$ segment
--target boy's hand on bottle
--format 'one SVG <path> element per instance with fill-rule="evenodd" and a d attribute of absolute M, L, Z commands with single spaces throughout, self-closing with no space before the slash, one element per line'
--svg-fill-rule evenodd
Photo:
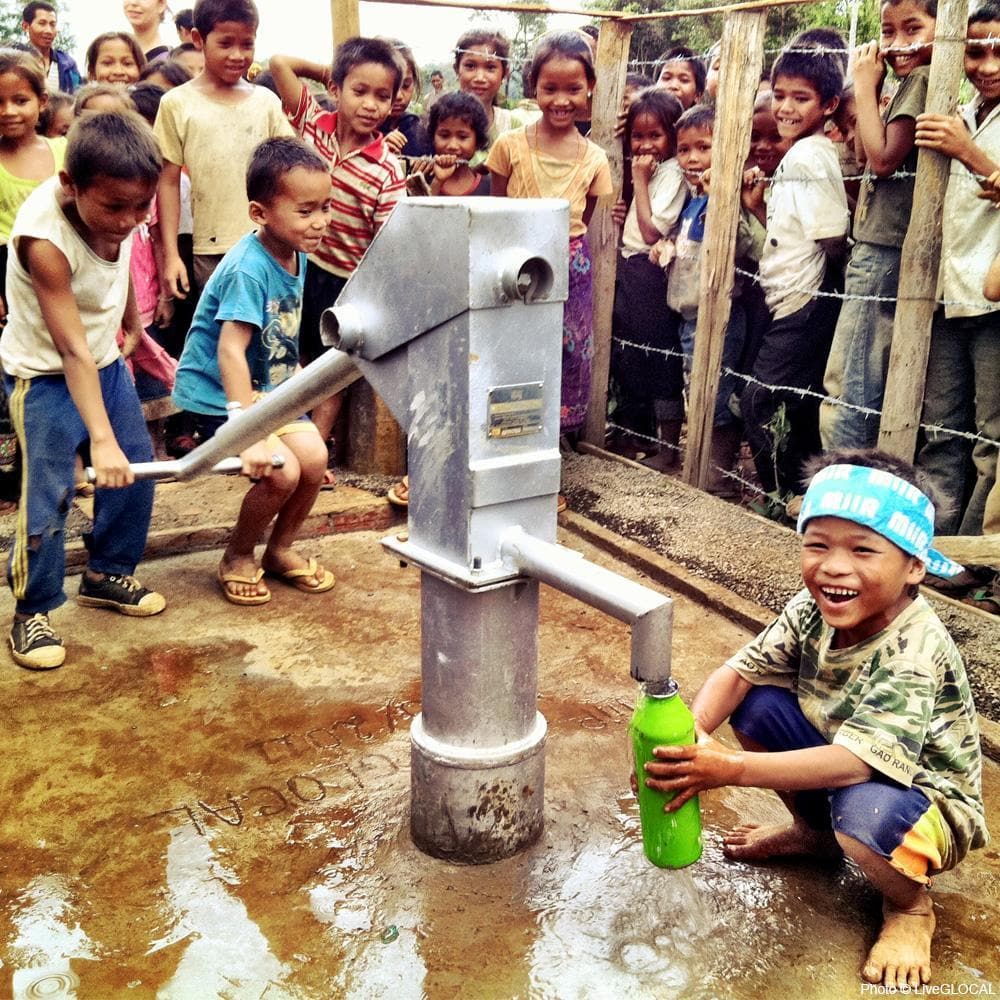
<path fill-rule="evenodd" d="M 878 41 L 871 41 L 858 47 L 854 51 L 854 59 L 852 72 L 853 80 L 856 89 L 863 89 L 867 91 L 878 91 L 885 76 L 886 66 L 884 54 L 880 50 Z"/>
<path fill-rule="evenodd" d="M 710 788 L 738 784 L 743 764 L 742 752 L 732 750 L 711 736 L 701 733 L 696 744 L 684 746 L 658 746 L 653 750 L 656 760 L 646 763 L 646 786 L 660 792 L 677 792 L 676 796 L 663 808 L 667 812 L 673 812 L 700 792 Z"/>
<path fill-rule="evenodd" d="M 252 445 L 242 452 L 240 456 L 243 464 L 241 474 L 251 479 L 261 479 L 270 475 L 273 470 L 272 462 L 274 451 L 269 441 L 265 439 Z"/>
<path fill-rule="evenodd" d="M 99 489 L 106 488 L 118 488 L 130 485 L 134 482 L 134 476 L 127 458 L 120 448 L 116 440 L 100 443 L 91 442 L 91 460 L 95 473 L 94 485 Z"/>

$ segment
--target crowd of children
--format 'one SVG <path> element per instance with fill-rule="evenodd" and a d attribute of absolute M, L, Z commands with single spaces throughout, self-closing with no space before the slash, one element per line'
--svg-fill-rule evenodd
<path fill-rule="evenodd" d="M 842 37 L 829 29 L 812 29 L 789 41 L 760 86 L 744 183 L 734 296 L 724 348 L 710 462 L 712 491 L 725 496 L 739 491 L 732 469 L 742 441 L 747 441 L 761 488 L 794 515 L 805 487 L 802 463 L 825 449 L 877 444 L 895 314 L 903 241 L 909 224 L 918 149 L 936 149 L 953 159 L 942 226 L 941 300 L 934 324 L 916 463 L 950 501 L 938 530 L 969 535 L 997 532 L 1000 495 L 996 480 L 1000 411 L 996 404 L 997 352 L 991 319 L 997 309 L 983 285 L 1000 245 L 990 195 L 998 150 L 992 129 L 997 103 L 993 38 L 1000 32 L 1000 6 L 984 1 L 970 16 L 964 68 L 976 95 L 961 117 L 924 114 L 936 14 L 934 0 L 890 0 L 881 7 L 881 38 L 848 53 Z M 664 133 L 655 174 L 665 181 L 678 166 L 687 181 L 678 213 L 675 185 L 663 183 L 651 201 L 645 119 L 636 135 L 637 114 L 630 110 L 624 123 L 633 201 L 617 210 L 625 223 L 616 292 L 612 369 L 611 447 L 663 471 L 677 466 L 684 400 L 675 387 L 690 364 L 698 303 L 699 253 L 704 234 L 711 163 L 712 107 L 703 61 L 686 49 L 666 52 L 653 79 L 686 109 L 680 119 L 660 114 Z M 972 568 L 953 581 L 933 579 L 931 584 L 993 612 L 1000 610 L 1000 593 L 989 571 Z M 667 313 L 661 315 L 663 285 L 651 272 L 642 292 L 635 284 L 642 252 L 665 269 Z M 641 89 L 632 107 L 644 109 Z M 719 67 L 716 48 L 707 63 Z M 638 227 L 656 217 L 652 231 Z"/>
<path fill-rule="evenodd" d="M 711 677 L 693 707 L 703 737 L 695 748 L 661 750 L 642 778 L 684 800 L 699 789 L 732 783 L 780 789 L 794 817 L 784 829 L 742 828 L 726 840 L 727 853 L 750 860 L 790 853 L 846 852 L 885 897 L 885 925 L 863 973 L 869 981 L 914 988 L 927 980 L 934 919 L 927 880 L 985 842 L 974 712 L 959 654 L 916 588 L 929 572 L 961 581 L 960 569 L 929 548 L 935 527 L 972 534 L 1000 529 L 996 442 L 1000 434 L 1000 356 L 991 319 L 1000 295 L 1000 57 L 1000 1 L 986 0 L 971 16 L 964 65 L 976 97 L 959 118 L 924 113 L 936 12 L 933 0 L 886 0 L 880 38 L 849 56 L 841 37 L 825 28 L 802 33 L 779 54 L 755 103 L 737 246 L 738 275 L 714 415 L 713 492 L 730 493 L 729 470 L 746 439 L 764 491 L 801 499 L 803 590 L 774 625 Z M 409 109 L 422 81 L 411 51 L 396 39 L 352 38 L 339 46 L 330 65 L 278 54 L 251 84 L 258 20 L 253 0 L 203 0 L 176 20 L 183 44 L 171 51 L 161 38 L 164 0 L 125 0 L 132 32 L 103 32 L 87 48 L 85 85 L 69 57 L 53 48 L 57 15 L 40 0 L 23 10 L 30 52 L 0 51 L 0 358 L 4 374 L 0 472 L 17 484 L 18 522 L 7 571 L 16 605 L 9 641 L 15 663 L 37 671 L 61 666 L 66 652 L 48 617 L 65 599 L 63 527 L 85 454 L 95 473 L 94 521 L 78 602 L 138 617 L 161 613 L 167 601 L 134 578 L 152 512 L 153 485 L 135 481 L 129 463 L 149 460 L 165 451 L 160 421 L 177 403 L 191 437 L 204 440 L 324 351 L 318 326 L 402 196 L 555 197 L 569 202 L 568 297 L 564 308 L 561 430 L 569 446 L 587 418 L 593 346 L 592 268 L 586 228 L 598 201 L 614 192 L 607 154 L 587 137 L 595 79 L 593 34 L 568 30 L 542 36 L 524 72 L 526 102 L 513 111 L 500 98 L 511 67 L 509 42 L 491 28 L 467 31 L 454 48 L 455 93 L 434 73 L 423 118 Z M 613 314 L 613 444 L 664 472 L 677 465 L 695 335 L 709 198 L 720 50 L 701 57 L 685 47 L 666 51 L 650 79 L 631 75 L 623 126 L 630 196 L 611 209 L 623 232 Z M 241 607 L 270 601 L 265 575 L 309 595 L 330 591 L 335 574 L 292 546 L 329 472 L 328 442 L 342 401 L 333 397 L 241 453 L 249 488 L 216 575 L 223 598 Z M 917 148 L 935 149 L 954 160 L 943 217 L 942 308 L 935 319 L 917 469 L 875 452 Z M 746 752 L 736 754 L 707 736 L 729 715 Z M 976 431 L 975 444 L 934 427 Z M 810 483 L 806 460 L 828 449 Z M 934 487 L 952 501 L 934 513 Z M 396 502 L 407 502 L 406 480 L 392 490 Z"/>

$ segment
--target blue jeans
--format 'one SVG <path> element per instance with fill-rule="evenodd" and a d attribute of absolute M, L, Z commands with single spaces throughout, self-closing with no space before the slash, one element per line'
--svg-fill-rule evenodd
<path fill-rule="evenodd" d="M 881 411 L 893 331 L 895 301 L 881 302 L 858 301 L 847 298 L 842 305 L 824 375 L 824 390 L 829 396 L 852 405 Z M 898 290 L 901 249 L 859 242 L 853 248 L 845 273 L 845 295 L 885 297 L 894 300 Z M 820 433 L 824 449 L 843 448 L 871 448 L 877 446 L 880 416 L 866 414 L 829 402 L 822 402 L 820 409 Z"/>
<path fill-rule="evenodd" d="M 1000 313 L 946 320 L 940 310 L 935 316 L 929 354 L 924 402 L 921 422 L 964 431 L 975 431 L 992 441 L 1000 440 Z M 932 431 L 925 431 L 926 441 L 917 454 L 916 464 L 930 475 L 938 489 L 950 499 L 954 507 L 952 512 L 940 512 L 936 519 L 937 534 L 978 535 L 982 533 L 987 498 L 996 479 L 997 446 Z"/>
<path fill-rule="evenodd" d="M 72 399 L 63 376 L 43 376 L 25 379 L 4 376 L 11 403 L 11 414 L 23 456 L 21 508 L 8 564 L 8 578 L 19 614 L 47 613 L 65 602 L 64 584 L 65 564 L 64 527 L 74 489 L 74 461 L 77 450 L 88 438 L 87 430 Z M 95 494 L 93 530 L 84 538 L 89 552 L 89 568 L 99 573 L 132 574 L 143 554 L 153 504 L 154 484 L 150 479 L 122 489 L 98 489 Z M 118 444 L 130 462 L 152 461 L 152 448 L 135 387 L 121 357 L 98 372 L 104 404 Z"/>
<path fill-rule="evenodd" d="M 746 334 L 746 316 L 741 304 L 734 300 L 731 305 L 731 312 L 724 339 L 720 374 L 713 421 L 715 428 L 735 423 L 737 419 L 728 406 L 730 397 L 742 389 L 742 380 L 724 370 L 738 370 L 743 351 Z M 692 363 L 697 319 L 688 320 L 681 318 L 679 332 L 681 347 L 684 357 L 685 384 L 689 379 Z"/>

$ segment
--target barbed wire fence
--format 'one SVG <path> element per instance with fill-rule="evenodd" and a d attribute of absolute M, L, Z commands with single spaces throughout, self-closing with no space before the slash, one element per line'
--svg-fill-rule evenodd
<path fill-rule="evenodd" d="M 881 421 L 884 409 L 858 405 L 812 388 L 769 384 L 744 371 L 738 371 L 721 363 L 721 349 L 717 352 L 716 377 L 712 387 L 717 391 L 717 380 L 720 375 L 738 379 L 744 386 L 755 384 L 775 394 L 813 400 L 821 405 L 851 410 L 871 421 Z M 792 284 L 783 291 L 801 292 L 810 297 L 826 296 L 841 301 L 862 301 L 881 306 L 891 305 L 894 310 L 904 303 L 912 301 L 924 303 L 926 295 L 910 295 L 901 287 L 897 296 L 853 295 L 849 293 L 820 291 L 810 288 L 799 288 Z M 916 415 L 916 430 L 925 435 L 946 435 L 973 445 L 983 445 L 1000 451 L 1000 442 L 969 427 L 949 427 L 923 420 L 919 411 Z M 636 431 L 635 427 L 626 427 L 616 421 L 613 412 L 607 420 L 607 430 L 627 435 L 636 440 L 648 442 L 651 448 L 671 448 L 682 453 L 682 447 Z M 644 352 L 648 357 L 657 354 L 684 359 L 682 352 L 668 350 L 614 336 L 611 343 L 619 350 Z M 733 470 L 710 465 L 705 470 L 735 481 L 744 489 L 761 494 L 765 493 L 760 485 L 745 478 Z M 993 307 L 982 302 L 961 302 L 935 297 L 931 308 L 959 306 L 973 314 L 989 312 Z M 948 169 L 951 182 L 975 183 L 981 186 L 985 178 L 961 169 Z M 808 46 L 794 48 L 803 54 L 848 56 L 846 49 Z M 878 178 L 879 183 L 892 180 L 915 181 L 920 171 L 898 170 L 889 177 Z M 760 282 L 759 275 L 736 265 L 734 261 L 732 277 L 737 280 Z M 935 42 L 965 43 L 963 12 L 962 32 L 944 32 Z M 871 181 L 871 174 L 850 172 L 842 178 L 845 183 Z M 643 62 L 629 60 L 629 71 L 663 64 L 662 59 Z M 802 182 L 803 178 L 777 176 L 763 181 L 768 184 L 779 184 L 783 182 Z M 714 410 L 715 392 L 700 401 Z M 685 476 L 690 481 L 691 463 L 686 463 Z M 913 46 L 904 46 L 892 51 L 913 51 Z M 790 51 L 786 46 L 779 50 L 763 49 L 762 54 L 774 51 Z M 713 197 L 715 190 L 715 165 L 713 161 Z M 690 421 L 692 400 L 688 397 Z M 729 128 L 729 121 L 725 121 L 723 128 Z M 725 73 L 726 59 L 721 63 Z M 627 149 L 622 160 L 627 159 Z"/>

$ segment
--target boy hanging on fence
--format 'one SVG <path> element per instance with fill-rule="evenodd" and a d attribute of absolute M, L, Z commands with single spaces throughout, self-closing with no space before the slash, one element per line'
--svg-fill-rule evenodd
<path fill-rule="evenodd" d="M 301 349 L 303 364 L 309 364 L 328 349 L 321 341 L 319 328 L 322 311 L 333 305 L 376 234 L 406 190 L 403 168 L 377 129 L 388 116 L 403 79 L 405 64 L 390 44 L 381 39 L 357 37 L 347 40 L 337 47 L 332 66 L 285 55 L 273 55 L 268 63 L 284 108 L 297 134 L 316 148 L 329 167 L 333 189 L 332 213 L 323 241 L 309 257 L 303 298 Z M 329 439 L 340 411 L 343 396 L 341 392 L 313 408 L 312 417 L 325 442 Z M 337 102 L 337 112 L 326 111 L 299 77 L 321 80 Z"/>
<path fill-rule="evenodd" d="M 1000 213 L 980 197 L 980 177 L 988 177 L 1000 168 L 1000 1 L 987 0 L 970 16 L 964 61 L 966 74 L 976 91 L 974 99 L 955 116 L 924 114 L 917 119 L 916 145 L 937 150 L 953 159 L 943 210 L 941 285 L 946 305 L 936 312 L 930 344 L 922 424 L 976 432 L 983 437 L 972 447 L 975 481 L 969 482 L 969 441 L 961 437 L 929 429 L 916 461 L 956 506 L 958 513 L 945 521 L 942 533 L 981 534 L 986 500 L 997 476 L 997 442 L 1000 438 L 1000 385 L 999 306 L 984 296 L 984 283 L 1000 241 Z"/>
<path fill-rule="evenodd" d="M 895 315 L 895 298 L 898 290 L 901 252 L 910 216 L 918 151 L 914 143 L 917 116 L 924 111 L 936 14 L 936 0 L 890 0 L 882 6 L 881 42 L 871 42 L 856 50 L 853 71 L 858 134 L 867 165 L 859 193 L 854 221 L 855 242 L 845 274 L 846 300 L 842 306 L 824 378 L 825 393 L 849 406 L 824 401 L 820 411 L 821 436 L 825 447 L 873 447 L 877 442 L 880 416 L 849 407 L 881 410 Z M 889 65 L 901 82 L 883 118 L 880 107 L 880 92 Z M 897 171 L 908 173 L 909 177 L 893 177 Z"/>
<path fill-rule="evenodd" d="M 792 143 L 775 173 L 766 207 L 756 206 L 758 217 L 767 227 L 758 276 L 772 318 L 754 363 L 752 378 L 741 398 L 742 417 L 760 481 L 767 493 L 801 494 L 801 462 L 820 448 L 817 401 L 795 390 L 819 390 L 837 318 L 839 300 L 828 295 L 836 286 L 836 271 L 830 259 L 842 253 L 850 219 L 838 159 L 832 143 L 823 133 L 826 122 L 837 107 L 843 87 L 843 58 L 838 54 L 796 38 L 781 52 L 772 70 L 772 106 L 780 135 Z"/>
<path fill-rule="evenodd" d="M 962 659 L 949 634 L 917 588 L 928 570 L 948 576 L 961 568 L 933 551 L 934 507 L 915 468 L 877 451 L 842 450 L 825 456 L 805 495 L 797 527 L 802 536 L 801 567 L 805 587 L 769 627 L 711 675 L 692 702 L 699 741 L 688 747 L 657 747 L 645 773 L 648 787 L 678 794 L 665 808 L 672 812 L 700 790 L 729 785 L 776 789 L 792 815 L 784 825 L 738 827 L 723 839 L 726 856 L 752 863 L 790 855 L 852 859 L 883 898 L 883 925 L 862 969 L 863 979 L 896 990 L 915 990 L 928 981 L 935 916 L 929 890 L 932 875 L 955 867 L 967 853 L 988 843 L 981 789 L 981 753 L 976 713 Z M 728 717 L 742 748 L 735 752 L 709 735 Z"/>

